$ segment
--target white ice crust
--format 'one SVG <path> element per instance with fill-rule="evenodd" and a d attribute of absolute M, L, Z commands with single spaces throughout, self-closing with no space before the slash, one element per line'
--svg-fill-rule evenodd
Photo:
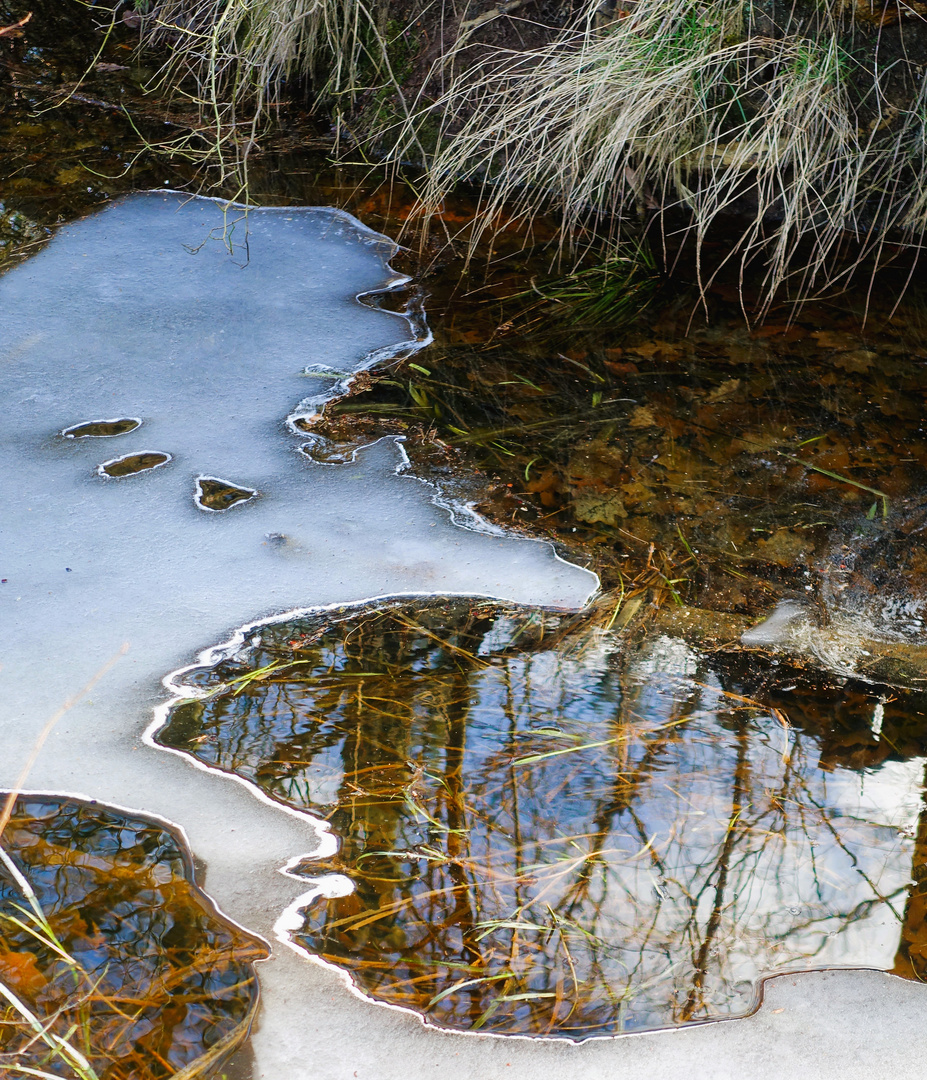
<path fill-rule="evenodd" d="M 359 304 L 357 297 L 403 283 L 387 265 L 393 245 L 342 212 L 311 208 L 250 209 L 160 191 L 128 197 L 59 232 L 46 249 L 0 278 L 0 702 L 0 786 L 12 787 L 47 719 L 128 641 L 130 651 L 57 724 L 25 787 L 90 798 L 176 822 L 205 870 L 205 888 L 228 916 L 269 940 L 286 939 L 307 884 L 291 870 L 306 853 L 330 851 L 335 840 L 311 815 L 283 810 L 249 786 L 152 746 L 142 735 L 182 681 L 182 673 L 210 643 L 240 641 L 247 625 L 297 609 L 398 594 L 457 593 L 569 608 L 580 607 L 597 586 L 594 575 L 559 560 L 548 545 L 457 526 L 429 488 L 400 477 L 401 455 L 395 441 L 381 441 L 348 465 L 324 469 L 303 456 L 294 416 L 311 416 L 346 376 L 422 340 L 413 320 Z M 271 1080 L 413 1080 L 453 1076 L 527 1078 L 553 1068 L 570 1077 L 784 1076 L 782 1051 L 756 1055 L 756 1029 L 775 1043 L 778 1017 L 765 1009 L 743 1027 L 724 1023 L 677 1034 L 598 1040 L 579 1046 L 446 1033 L 427 1028 L 402 1010 L 373 1005 L 350 993 L 345 976 L 276 945 L 274 957 L 262 966 L 263 1014 L 255 1039 L 256 1075 Z M 868 1037 L 863 1052 L 843 1053 L 847 1030 L 857 1035 L 867 1026 L 851 1008 L 860 983 L 848 981 L 843 1008 L 831 985 L 829 1029 L 796 1034 L 805 1005 L 786 1008 L 790 1036 L 833 1058 L 834 1065 L 806 1076 L 905 1075 L 897 1041 Z M 261 494 L 227 512 L 204 514 L 194 502 L 198 476 L 220 477 Z M 118 449 L 120 456 L 154 448 L 172 456 L 168 466 L 109 482 L 94 471 Z M 112 439 L 67 439 L 61 432 L 102 416 L 140 418 L 141 428 Z M 866 973 L 903 1013 L 914 988 Z M 820 980 L 852 973 L 802 977 L 813 994 Z M 348 888 L 344 881 L 328 879 L 326 889 Z"/>
<path fill-rule="evenodd" d="M 207 869 L 206 888 L 232 918 L 266 936 L 307 882 L 294 882 L 288 868 L 309 853 L 331 851 L 335 840 L 311 815 L 285 812 L 252 789 L 145 745 L 143 732 L 164 695 L 164 674 L 188 664 L 205 645 L 234 637 L 235 627 L 305 607 L 400 593 L 485 595 L 570 608 L 579 607 L 598 584 L 594 575 L 559 560 L 548 545 L 459 529 L 434 501 L 434 490 L 398 476 L 405 457 L 393 439 L 372 446 L 357 462 L 335 469 L 319 467 L 297 452 L 306 435 L 291 426 L 294 415 L 311 416 L 358 369 L 421 344 L 424 335 L 414 319 L 365 306 L 357 297 L 403 284 L 387 263 L 395 246 L 344 213 L 314 208 L 250 209 L 162 192 L 131 196 L 61 231 L 44 251 L 0 279 L 0 445 L 0 758 L 0 785 L 12 787 L 46 719 L 128 641 L 131 651 L 59 724 L 28 779 L 29 790 L 59 791 L 146 812 L 177 822 Z M 262 494 L 225 512 L 203 513 L 196 503 L 197 479 L 216 476 Z M 112 480 L 97 473 L 100 464 L 152 449 L 171 455 L 165 467 Z M 102 416 L 138 418 L 139 429 L 103 440 L 67 438 L 63 433 Z M 324 369 L 333 379 L 311 378 Z"/>

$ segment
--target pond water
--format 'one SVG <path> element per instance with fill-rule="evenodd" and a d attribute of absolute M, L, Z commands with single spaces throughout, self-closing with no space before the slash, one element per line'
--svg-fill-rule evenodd
<path fill-rule="evenodd" d="M 425 1061 L 394 1052 L 413 1037 L 395 1014 L 352 1000 L 312 955 L 349 974 L 359 992 L 455 1030 L 581 1038 L 743 1015 L 756 1005 L 762 976 L 829 965 L 873 967 L 920 981 L 927 976 L 925 525 L 927 309 L 915 287 L 900 305 L 894 284 L 773 313 L 762 328 L 746 325 L 738 297 L 721 281 L 704 297 L 677 282 L 654 284 L 644 319 L 594 327 L 553 295 L 526 289 L 547 259 L 504 236 L 488 278 L 438 263 L 418 274 L 431 294 L 424 307 L 391 265 L 396 246 L 330 202 L 395 235 L 410 206 L 298 152 L 256 157 L 252 180 L 260 211 L 167 192 L 111 196 L 188 179 L 190 167 L 135 153 L 138 136 L 108 104 L 125 76 L 99 69 L 69 102 L 85 52 L 78 32 L 54 65 L 40 37 L 3 78 L 0 320 L 3 667 L 0 785 L 14 787 L 33 745 L 47 737 L 4 840 L 87 975 L 115 973 L 95 928 L 123 919 L 137 986 L 90 1019 L 127 1075 L 171 1075 L 249 1023 L 255 1000 L 250 966 L 259 949 L 196 897 L 184 844 L 203 862 L 206 890 L 236 922 L 279 944 L 261 972 L 266 1006 L 254 1049 L 267 1075 L 352 1076 L 361 1054 L 373 1070 Z M 50 1013 L 66 976 L 9 931 L 0 975 Z M 150 991 L 166 961 L 193 977 L 170 997 Z M 179 823 L 179 840 L 134 816 L 126 807 Z M 467 218 L 466 202 L 445 211 L 451 227 Z M 598 581 L 606 591 L 579 616 Z"/>
<path fill-rule="evenodd" d="M 262 944 L 221 919 L 194 883 L 192 863 L 181 843 L 164 826 L 110 810 L 43 796 L 18 799 L 4 831 L 4 848 L 15 853 L 15 862 L 0 866 L 0 979 L 15 999 L 5 1001 L 0 1029 L 0 1063 L 8 1075 L 49 1075 L 103 1075 L 114 1080 L 157 1080 L 188 1069 L 188 1075 L 205 1075 L 220 1068 L 247 1033 L 258 999 L 253 961 L 267 956 Z M 24 1016 L 23 1006 L 44 1020 L 40 1038 Z"/>
<path fill-rule="evenodd" d="M 463 1029 L 579 1037 L 745 1013 L 752 1007 L 761 975 L 815 965 L 869 965 L 922 975 L 926 926 L 912 879 L 923 865 L 919 844 L 927 735 L 922 698 L 888 702 L 879 690 L 845 692 L 824 680 L 781 692 L 783 671 L 718 662 L 665 635 L 629 647 L 600 623 L 500 605 L 445 602 L 380 604 L 328 613 L 262 630 L 236 657 L 186 672 L 183 685 L 194 696 L 175 705 L 158 741 L 255 782 L 279 801 L 324 815 L 341 841 L 337 856 L 316 867 L 348 876 L 351 891 L 309 905 L 293 939 L 305 949 L 345 968 L 372 997 L 419 1009 L 434 1023 Z"/>

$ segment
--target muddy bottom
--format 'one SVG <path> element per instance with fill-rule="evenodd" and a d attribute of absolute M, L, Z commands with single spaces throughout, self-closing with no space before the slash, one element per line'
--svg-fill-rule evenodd
<path fill-rule="evenodd" d="M 553 321 L 519 335 L 474 322 L 482 340 L 467 344 L 461 326 L 440 326 L 438 343 L 384 375 L 367 390 L 332 406 L 314 429 L 342 449 L 352 437 L 360 442 L 390 431 L 405 434 L 415 467 L 504 526 L 547 535 L 596 567 L 610 586 L 644 581 L 670 601 L 747 614 L 761 614 L 786 595 L 828 600 L 849 587 L 899 597 L 898 612 L 922 596 L 926 566 L 919 541 L 927 495 L 924 378 L 927 343 L 916 298 L 889 318 L 890 308 L 871 312 L 869 328 L 861 327 L 851 299 L 798 312 L 794 320 L 751 329 L 729 301 L 712 295 L 709 322 L 691 307 L 662 302 L 641 325 L 619 330 L 584 330 Z M 881 545 L 881 571 L 865 552 Z"/>

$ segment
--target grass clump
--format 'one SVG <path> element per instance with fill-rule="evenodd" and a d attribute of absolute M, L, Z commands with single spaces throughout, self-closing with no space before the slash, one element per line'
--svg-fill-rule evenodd
<path fill-rule="evenodd" d="M 539 50 L 501 51 L 475 75 L 461 68 L 448 90 L 425 114 L 440 117 L 441 136 L 423 183 L 423 210 L 435 214 L 452 185 L 466 180 L 479 186 L 483 214 L 470 238 L 471 250 L 498 222 L 530 222 L 541 210 L 560 213 L 564 237 L 593 236 L 614 240 L 643 219 L 657 217 L 670 250 L 687 235 L 701 254 L 708 231 L 727 214 L 747 219 L 723 261 L 738 262 L 742 272 L 757 262 L 762 268 L 761 292 L 768 302 L 783 283 L 795 284 L 802 296 L 835 280 L 834 259 L 848 235 L 871 254 L 892 234 L 917 243 L 927 223 L 919 169 L 923 156 L 923 93 L 908 112 L 895 110 L 891 122 L 878 123 L 881 89 L 876 80 L 865 105 L 876 121 L 863 124 L 860 86 L 869 76 L 845 48 L 839 28 L 822 17 L 814 35 L 786 33 L 776 37 L 751 34 L 740 0 L 643 0 L 620 6 L 619 17 L 603 29 L 591 17 Z M 414 122 L 404 135 L 414 139 Z M 408 150 L 400 137 L 399 156 Z"/>
<path fill-rule="evenodd" d="M 170 49 L 170 56 L 155 82 L 198 110 L 201 122 L 194 132 L 160 146 L 161 151 L 195 158 L 220 169 L 222 179 L 241 168 L 274 106 L 280 103 L 285 87 L 306 90 L 316 105 L 324 101 L 340 131 L 341 119 L 367 91 L 374 93 L 399 85 L 390 58 L 398 56 L 402 66 L 407 65 L 408 42 L 407 25 L 389 17 L 389 5 L 369 6 L 359 0 L 156 0 L 142 12 L 142 40 L 147 46 Z"/>
<path fill-rule="evenodd" d="M 857 266 L 905 246 L 918 248 L 927 225 L 927 87 L 913 58 L 927 42 L 927 31 L 908 18 L 904 37 L 867 17 L 860 6 L 799 0 L 775 22 L 777 5 L 730 0 L 615 0 L 610 9 L 586 2 L 575 18 L 566 0 L 543 7 L 544 26 L 515 0 L 477 14 L 458 0 L 388 0 L 373 6 L 366 0 L 136 0 L 143 44 L 169 48 L 169 58 L 147 89 L 168 93 L 179 121 L 189 126 L 156 147 L 168 156 L 191 158 L 208 167 L 225 193 L 247 198 L 247 160 L 278 104 L 295 95 L 331 124 L 335 153 L 391 161 L 407 179 L 411 168 L 424 167 L 414 227 L 442 214 L 444 198 L 460 183 L 475 184 L 480 197 L 476 221 L 463 226 L 470 253 L 501 231 L 552 213 L 564 247 L 585 267 L 592 251 L 609 264 L 624 256 L 629 241 L 663 249 L 666 265 L 694 250 L 699 279 L 706 288 L 717 273 L 749 275 L 763 312 L 783 286 L 799 298 L 844 285 Z M 724 237 L 708 260 L 708 237 Z"/>

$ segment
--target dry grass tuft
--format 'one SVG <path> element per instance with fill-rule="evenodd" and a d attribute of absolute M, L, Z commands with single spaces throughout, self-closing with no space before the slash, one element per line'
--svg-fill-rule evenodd
<path fill-rule="evenodd" d="M 158 146 L 162 152 L 197 158 L 225 183 L 236 174 L 247 185 L 247 156 L 284 87 L 307 86 L 317 105 L 323 103 L 340 133 L 343 117 L 372 137 L 368 151 L 402 164 L 424 162 L 419 222 L 438 213 L 445 195 L 460 181 L 478 184 L 482 214 L 465 239 L 471 252 L 496 230 L 550 211 L 561 217 L 564 248 L 596 247 L 603 239 L 615 254 L 647 224 L 649 242 L 672 250 L 693 239 L 703 286 L 721 269 L 700 264 L 705 238 L 714 225 L 736 213 L 739 228 L 723 261 L 757 277 L 766 307 L 781 289 L 802 298 L 842 285 L 860 263 L 895 243 L 920 246 L 927 223 L 927 80 L 916 81 L 907 63 L 907 107 L 887 81 L 901 79 L 876 64 L 855 4 L 818 5 L 809 26 L 792 13 L 781 27 L 765 22 L 760 33 L 744 0 L 619 0 L 606 26 L 600 6 L 589 3 L 582 20 L 540 48 L 506 50 L 470 45 L 476 28 L 522 4 L 516 0 L 471 19 L 457 0 L 413 0 L 411 6 L 358 0 L 152 0 L 142 20 L 144 41 L 171 48 L 159 80 L 199 112 L 200 126 Z M 442 27 L 442 45 L 410 105 L 403 92 L 413 66 L 426 64 L 413 26 L 426 13 Z M 857 261 L 837 260 L 852 239 Z M 425 95 L 440 86 L 447 87 L 429 104 Z"/>
<path fill-rule="evenodd" d="M 218 169 L 223 180 L 240 169 L 286 83 L 307 83 L 316 102 L 327 100 L 338 118 L 362 91 L 381 86 L 399 86 L 391 67 L 386 5 L 368 7 L 362 0 L 157 0 L 143 16 L 141 37 L 146 45 L 169 49 L 170 57 L 155 82 L 197 109 L 202 122 L 196 132 L 160 146 L 161 151 L 192 157 Z"/>
<path fill-rule="evenodd" d="M 413 121 L 400 138 L 396 157 L 402 157 L 420 125 L 437 122 L 441 133 L 423 185 L 423 211 L 434 215 L 453 184 L 466 180 L 479 185 L 484 213 L 470 240 L 471 251 L 498 222 L 529 221 L 540 211 L 552 210 L 562 215 L 564 237 L 593 233 L 614 240 L 653 211 L 667 230 L 682 210 L 699 252 L 707 232 L 723 215 L 749 207 L 753 219 L 727 255 L 744 269 L 760 261 L 766 304 L 784 283 L 803 296 L 835 283 L 834 256 L 849 233 L 870 255 L 893 233 L 917 244 L 927 224 L 923 90 L 914 108 L 890 124 L 862 125 L 858 115 L 858 65 L 838 43 L 838 27 L 824 22 L 816 36 L 757 37 L 748 34 L 740 0 L 641 0 L 603 30 L 589 20 L 539 51 L 502 53 L 475 77 L 463 70 L 440 100 Z"/>

